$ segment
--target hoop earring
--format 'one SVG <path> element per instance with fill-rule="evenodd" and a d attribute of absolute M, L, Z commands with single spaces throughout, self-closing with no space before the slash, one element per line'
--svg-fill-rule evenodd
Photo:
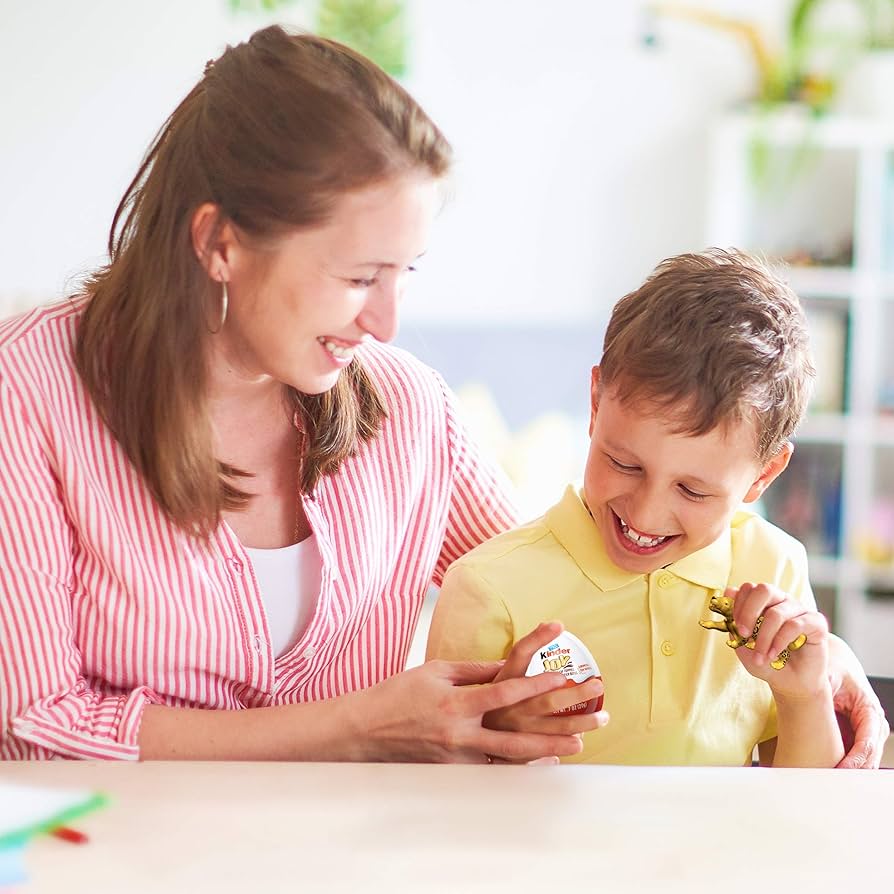
<path fill-rule="evenodd" d="M 222 290 L 222 310 L 219 324 L 216 329 L 211 329 L 209 326 L 209 332 L 212 334 L 216 334 L 220 332 L 224 325 L 227 317 L 228 307 L 228 286 L 226 280 L 221 280 Z"/>

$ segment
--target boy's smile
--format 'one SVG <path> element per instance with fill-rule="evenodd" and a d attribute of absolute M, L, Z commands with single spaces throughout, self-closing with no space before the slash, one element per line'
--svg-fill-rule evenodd
<path fill-rule="evenodd" d="M 786 465 L 791 452 L 790 443 L 762 469 L 757 457 L 754 428 L 748 420 L 730 422 L 699 436 L 679 432 L 683 411 L 667 413 L 648 401 L 621 403 L 611 386 L 599 394 L 599 368 L 593 370 L 591 440 L 584 484 L 587 505 L 603 537 L 608 556 L 620 569 L 646 574 L 710 545 L 727 531 L 731 518 L 742 502 L 753 502 Z"/>
<path fill-rule="evenodd" d="M 634 555 L 651 555 L 657 553 L 678 535 L 652 535 L 635 530 L 612 510 L 613 520 L 619 534 L 619 542 Z"/>

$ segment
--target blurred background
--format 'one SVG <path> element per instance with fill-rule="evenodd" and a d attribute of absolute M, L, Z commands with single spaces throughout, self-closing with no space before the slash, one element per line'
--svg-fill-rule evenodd
<path fill-rule="evenodd" d="M 666 256 L 714 244 L 755 249 L 780 262 L 808 308 L 820 375 L 810 418 L 801 430 L 793 465 L 768 494 L 764 512 L 807 544 L 820 606 L 873 674 L 894 675 L 894 356 L 889 349 L 894 324 L 894 0 L 719 0 L 687 4 L 556 0 L 21 0 L 0 0 L 0 316 L 76 290 L 79 277 L 101 262 L 113 210 L 158 127 L 222 49 L 272 21 L 308 28 L 350 42 L 382 63 L 421 101 L 455 146 L 457 162 L 448 200 L 406 301 L 399 343 L 438 368 L 460 395 L 470 424 L 515 482 L 526 516 L 541 513 L 582 470 L 587 446 L 588 379 L 611 306 Z"/>

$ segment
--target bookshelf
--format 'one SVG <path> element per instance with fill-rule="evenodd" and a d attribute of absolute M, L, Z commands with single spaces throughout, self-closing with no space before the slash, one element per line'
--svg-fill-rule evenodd
<path fill-rule="evenodd" d="M 808 416 L 795 438 L 796 448 L 790 467 L 766 494 L 763 507 L 768 517 L 804 541 L 810 557 L 812 582 L 819 604 L 835 630 L 851 644 L 869 673 L 894 676 L 894 430 L 894 139 L 894 125 L 872 120 L 828 116 L 816 119 L 797 107 L 774 112 L 740 113 L 723 118 L 711 133 L 706 244 L 747 248 L 786 263 L 785 275 L 806 306 L 818 371 L 817 385 Z"/>

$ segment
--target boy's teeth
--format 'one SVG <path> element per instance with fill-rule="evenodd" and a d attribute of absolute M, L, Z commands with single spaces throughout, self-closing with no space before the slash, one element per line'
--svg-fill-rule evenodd
<path fill-rule="evenodd" d="M 667 539 L 667 536 L 649 537 L 638 533 L 630 529 L 626 522 L 618 516 L 622 532 L 626 538 L 637 545 L 645 547 L 653 547 L 659 545 Z"/>

